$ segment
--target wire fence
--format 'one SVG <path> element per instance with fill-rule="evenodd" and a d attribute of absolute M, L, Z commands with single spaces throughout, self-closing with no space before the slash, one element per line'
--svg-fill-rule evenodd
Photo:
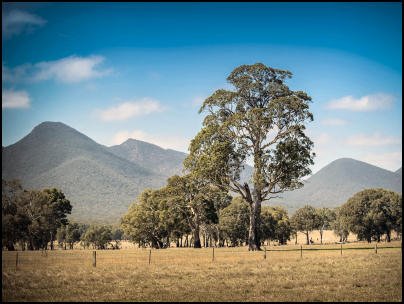
<path fill-rule="evenodd" d="M 341 245 L 339 246 L 310 246 L 262 247 L 263 251 L 248 251 L 245 247 L 241 248 L 207 248 L 199 249 L 189 248 L 153 249 L 145 248 L 129 250 L 130 249 L 116 250 L 64 250 L 42 251 L 21 251 L 11 252 L 3 251 L 2 258 L 2 265 L 3 269 L 28 270 L 39 270 L 44 267 L 87 267 L 94 268 L 106 266 L 122 266 L 129 265 L 133 266 L 146 265 L 156 265 L 173 264 L 184 265 L 188 263 L 216 263 L 237 262 L 242 263 L 250 261 L 255 261 L 270 260 L 275 256 L 291 256 L 302 259 L 306 256 L 310 256 L 316 252 L 323 252 L 338 251 L 341 256 L 351 251 L 362 250 L 374 251 L 374 254 L 378 254 L 378 252 L 402 250 L 402 244 L 399 246 L 379 245 L 369 246 L 363 246 Z M 298 253 L 293 256 L 293 252 Z"/>

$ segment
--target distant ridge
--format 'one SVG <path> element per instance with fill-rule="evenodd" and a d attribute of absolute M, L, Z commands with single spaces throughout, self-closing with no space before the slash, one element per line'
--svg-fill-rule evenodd
<path fill-rule="evenodd" d="M 116 155 L 132 162 L 140 164 L 144 167 L 156 173 L 166 177 L 182 173 L 182 162 L 188 154 L 169 149 L 164 149 L 156 145 L 134 139 L 128 139 L 122 144 L 113 146 L 108 148 L 109 151 Z"/>
<path fill-rule="evenodd" d="M 341 158 L 332 162 L 310 177 L 305 183 L 304 187 L 290 192 L 283 193 L 281 199 L 274 199 L 272 203 L 282 204 L 292 211 L 307 204 L 317 207 L 336 207 L 344 203 L 354 194 L 364 189 L 371 188 L 383 188 L 397 192 L 402 194 L 402 179 L 401 175 L 364 162 L 349 158 Z"/>
<path fill-rule="evenodd" d="M 402 167 L 401 167 L 396 171 L 394 172 L 402 176 Z"/>

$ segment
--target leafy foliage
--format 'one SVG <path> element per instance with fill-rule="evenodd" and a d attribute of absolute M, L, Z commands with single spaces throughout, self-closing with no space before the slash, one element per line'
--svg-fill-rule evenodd
<path fill-rule="evenodd" d="M 334 210 L 327 208 L 318 208 L 316 209 L 318 220 L 318 227 L 320 234 L 320 239 L 321 245 L 323 242 L 323 231 L 326 229 L 330 229 L 331 227 L 332 222 L 336 220 L 336 214 Z"/>
<path fill-rule="evenodd" d="M 14 250 L 14 244 L 18 242 L 22 243 L 24 249 L 27 242 L 29 249 L 38 249 L 42 248 L 46 249 L 48 242 L 51 242 L 51 249 L 53 249 L 53 242 L 55 238 L 57 229 L 63 224 L 67 224 L 67 214 L 70 214 L 72 208 L 69 201 L 60 190 L 54 189 L 46 189 L 42 191 L 32 190 L 28 191 L 23 189 L 21 185 L 18 181 L 8 181 L 2 180 L 2 218 L 3 222 L 2 227 L 2 244 L 10 250 Z"/>
<path fill-rule="evenodd" d="M 220 215 L 219 226 L 223 234 L 225 239 L 233 246 L 237 246 L 247 241 L 248 241 L 248 230 L 249 218 L 248 214 L 249 208 L 248 204 L 240 197 L 235 197 L 232 201 L 230 205 L 220 211 Z"/>
<path fill-rule="evenodd" d="M 184 162 L 185 167 L 193 174 L 218 186 L 238 193 L 247 201 L 250 206 L 249 246 L 251 250 L 259 249 L 260 245 L 259 239 L 261 202 L 269 199 L 275 194 L 288 190 L 292 190 L 302 186 L 301 178 L 311 173 L 309 166 L 313 164 L 312 142 L 304 133 L 305 128 L 304 123 L 313 120 L 313 116 L 309 111 L 309 103 L 311 99 L 307 94 L 301 91 L 291 91 L 284 82 L 286 78 L 290 78 L 292 74 L 288 71 L 276 69 L 258 63 L 253 65 L 243 65 L 235 69 L 227 79 L 235 88 L 235 92 L 221 89 L 214 92 L 210 97 L 206 99 L 200 110 L 208 113 L 204 120 L 202 129 L 191 142 L 189 155 Z M 252 158 L 254 163 L 254 171 L 251 177 L 252 187 L 247 183 L 240 184 L 240 173 L 248 158 Z"/>
<path fill-rule="evenodd" d="M 317 229 L 319 227 L 319 223 L 320 223 L 318 215 L 315 208 L 311 206 L 307 205 L 302 208 L 298 209 L 292 217 L 292 222 L 294 223 L 295 227 L 294 227 L 296 231 L 301 231 L 305 233 L 306 237 L 306 242 L 308 246 L 310 244 L 309 233 L 313 230 Z"/>
<path fill-rule="evenodd" d="M 402 197 L 398 194 L 394 192 L 382 189 L 367 189 L 357 193 L 341 206 L 340 211 L 340 215 L 346 220 L 347 226 L 353 233 L 357 234 L 358 238 L 367 240 L 369 243 L 373 239 L 380 241 L 380 239 L 383 234 L 387 234 L 388 241 L 390 240 L 391 230 L 396 229 L 401 233 L 402 209 Z"/>
<path fill-rule="evenodd" d="M 90 225 L 84 234 L 81 238 L 82 242 L 83 242 L 85 247 L 87 247 L 91 244 L 94 249 L 106 249 L 109 244 L 111 243 L 112 239 L 112 230 L 111 226 L 106 226 Z"/>

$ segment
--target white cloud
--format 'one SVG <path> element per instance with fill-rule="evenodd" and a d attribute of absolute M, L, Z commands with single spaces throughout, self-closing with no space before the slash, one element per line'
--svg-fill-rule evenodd
<path fill-rule="evenodd" d="M 346 96 L 332 101 L 328 103 L 327 108 L 330 109 L 335 109 L 355 111 L 370 111 L 383 109 L 390 108 L 394 100 L 394 96 L 387 94 L 381 93 L 370 95 L 361 97 L 358 99 L 356 99 L 352 96 Z"/>
<path fill-rule="evenodd" d="M 369 163 L 374 165 L 391 171 L 395 171 L 402 166 L 402 154 L 401 150 L 396 152 L 392 152 L 376 154 L 368 154 L 363 157 L 362 160 Z"/>
<path fill-rule="evenodd" d="M 399 137 L 389 136 L 383 135 L 379 133 L 375 133 L 371 135 L 358 134 L 350 137 L 349 137 L 346 142 L 348 145 L 357 146 L 384 146 L 389 145 L 400 144 L 401 142 L 401 138 Z"/>
<path fill-rule="evenodd" d="M 52 79 L 64 83 L 75 83 L 101 77 L 110 74 L 112 70 L 108 69 L 100 70 L 99 65 L 104 61 L 104 57 L 95 55 L 86 57 L 82 57 L 74 55 L 53 61 L 45 61 L 34 64 L 24 64 L 13 68 L 9 68 L 2 63 L 2 73 L 3 81 L 15 83 L 27 81 L 30 82 L 34 82 L 48 80 Z"/>
<path fill-rule="evenodd" d="M 83 57 L 71 56 L 58 60 L 38 63 L 34 66 L 38 69 L 34 76 L 34 80 L 42 80 L 55 79 L 61 82 L 68 83 L 73 83 L 95 78 L 101 77 L 110 73 L 110 70 L 104 70 L 102 71 L 95 68 L 105 60 L 102 56 L 95 56 Z"/>
<path fill-rule="evenodd" d="M 109 108 L 104 110 L 98 110 L 98 115 L 102 121 L 114 121 L 125 120 L 132 117 L 147 115 L 154 112 L 159 112 L 163 111 L 163 108 L 159 102 L 159 101 L 149 98 L 144 98 L 140 100 L 130 101 L 124 102 L 114 107 Z"/>
<path fill-rule="evenodd" d="M 190 143 L 190 139 L 184 138 L 179 136 L 175 136 L 155 135 L 149 134 L 141 130 L 137 130 L 129 131 L 123 130 L 125 131 L 120 131 L 115 134 L 112 140 L 112 145 L 117 145 L 121 144 L 130 138 L 140 140 L 157 145 L 163 148 L 167 149 L 171 149 L 184 152 L 187 152 Z"/>
<path fill-rule="evenodd" d="M 39 16 L 22 11 L 18 10 L 13 10 L 2 14 L 2 32 L 5 38 L 9 38 L 15 35 L 18 35 L 24 32 L 30 32 L 39 27 L 44 25 L 47 21 Z"/>
<path fill-rule="evenodd" d="M 348 122 L 342 119 L 336 118 L 329 118 L 321 121 L 322 124 L 328 126 L 340 126 L 348 124 L 346 123 Z"/>
<path fill-rule="evenodd" d="M 3 91 L 2 92 L 2 109 L 7 108 L 29 108 L 30 106 L 30 99 L 27 93 L 28 92 L 23 91 L 5 90 Z"/>

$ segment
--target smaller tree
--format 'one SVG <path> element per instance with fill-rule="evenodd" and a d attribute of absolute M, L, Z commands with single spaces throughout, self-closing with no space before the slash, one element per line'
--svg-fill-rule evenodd
<path fill-rule="evenodd" d="M 348 219 L 340 212 L 340 208 L 336 208 L 335 211 L 336 216 L 334 220 L 331 224 L 332 229 L 333 229 L 335 234 L 340 238 L 339 242 L 347 242 L 349 234 L 349 228 Z"/>
<path fill-rule="evenodd" d="M 314 207 L 307 205 L 302 208 L 298 209 L 293 216 L 293 221 L 295 225 L 296 230 L 299 231 L 303 232 L 306 236 L 306 244 L 308 245 L 310 244 L 309 233 L 313 230 L 317 229 L 319 225 L 319 222 L 316 210 Z"/>
<path fill-rule="evenodd" d="M 85 244 L 86 247 L 90 244 L 96 249 L 106 249 L 112 240 L 112 230 L 110 226 L 101 226 L 91 225 L 86 231 L 84 234 L 81 239 Z"/>
<path fill-rule="evenodd" d="M 321 245 L 323 242 L 323 234 L 324 230 L 332 228 L 331 227 L 331 223 L 335 220 L 336 216 L 335 212 L 332 210 L 328 208 L 320 208 L 316 209 L 318 220 L 318 227 L 320 234 L 320 239 Z"/>
<path fill-rule="evenodd" d="M 283 207 L 273 206 L 272 209 L 273 216 L 276 222 L 273 239 L 279 242 L 280 245 L 286 245 L 287 241 L 290 240 L 290 237 L 292 233 L 292 229 L 290 220 L 287 211 Z"/>
<path fill-rule="evenodd" d="M 123 231 L 132 241 L 143 245 L 149 243 L 150 243 L 152 248 L 165 248 L 164 243 L 167 239 L 169 235 L 167 218 L 167 202 L 164 191 L 160 190 L 155 190 L 147 189 L 142 192 L 135 203 L 131 205 L 127 213 L 123 217 L 121 221 L 121 227 Z"/>
<path fill-rule="evenodd" d="M 72 207 L 69 200 L 67 200 L 63 192 L 57 189 L 54 188 L 50 189 L 44 189 L 43 191 L 48 197 L 48 206 L 42 206 L 50 210 L 46 214 L 47 219 L 46 219 L 49 232 L 50 244 L 51 250 L 53 250 L 53 244 L 56 234 L 57 228 L 63 225 L 67 225 L 68 223 L 67 214 L 71 214 Z"/>
<path fill-rule="evenodd" d="M 219 228 L 224 238 L 233 246 L 237 246 L 248 240 L 249 218 L 249 207 L 248 203 L 243 200 L 242 197 L 236 197 L 232 200 L 231 204 L 220 211 L 219 222 Z"/>
<path fill-rule="evenodd" d="M 260 235 L 260 239 L 262 242 L 267 241 L 273 240 L 275 236 L 275 231 L 277 224 L 277 219 L 275 219 L 274 215 L 273 208 L 268 206 L 263 206 L 261 210 L 261 216 Z"/>
<path fill-rule="evenodd" d="M 64 249 L 65 251 L 66 249 L 66 226 L 64 225 L 60 226 L 62 227 L 57 228 L 56 237 L 59 247 Z"/>
<path fill-rule="evenodd" d="M 119 249 L 120 243 L 123 237 L 123 231 L 119 228 L 115 228 L 112 232 L 112 240 L 114 241 L 115 245 L 113 245 L 113 249 Z"/>
<path fill-rule="evenodd" d="M 357 193 L 349 199 L 346 203 L 341 206 L 340 211 L 341 215 L 347 220 L 349 230 L 358 235 L 358 239 L 365 239 L 370 243 L 372 239 L 380 241 L 382 235 L 385 234 L 389 242 L 391 231 L 397 224 L 401 215 L 397 216 L 397 205 L 401 204 L 403 198 L 397 193 L 380 188 L 378 189 L 366 189 Z"/>
<path fill-rule="evenodd" d="M 66 242 L 69 246 L 70 249 L 73 249 L 75 243 L 80 241 L 83 231 L 84 228 L 82 224 L 76 223 L 71 223 L 67 225 L 66 230 Z"/>
<path fill-rule="evenodd" d="M 2 180 L 2 246 L 5 247 L 9 250 L 15 250 L 15 243 L 19 241 L 23 243 L 26 239 L 28 235 L 28 228 L 30 221 L 21 202 L 21 196 L 24 190 L 23 189 L 20 182 L 17 180 L 10 181 Z"/>

